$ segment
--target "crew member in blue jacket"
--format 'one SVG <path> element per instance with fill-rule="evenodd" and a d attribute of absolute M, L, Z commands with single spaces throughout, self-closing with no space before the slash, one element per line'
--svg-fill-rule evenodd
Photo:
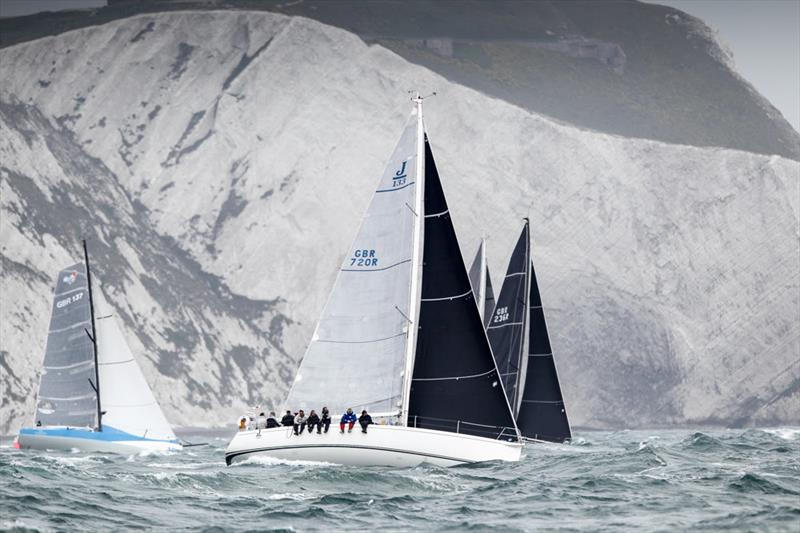
<path fill-rule="evenodd" d="M 353 412 L 352 408 L 348 408 L 345 414 L 341 416 L 340 425 L 340 432 L 344 434 L 345 423 L 349 424 L 348 432 L 352 432 L 352 430 L 357 419 L 356 415 Z"/>

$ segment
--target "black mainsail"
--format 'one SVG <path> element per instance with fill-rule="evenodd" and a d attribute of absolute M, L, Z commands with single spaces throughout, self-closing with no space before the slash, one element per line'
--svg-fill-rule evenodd
<path fill-rule="evenodd" d="M 60 271 L 57 277 L 45 354 L 40 381 L 35 418 L 35 424 L 46 426 L 97 427 L 98 398 L 92 384 L 97 378 L 96 358 L 93 344 L 85 331 L 93 331 L 89 288 L 85 264 L 78 263 Z"/>
<path fill-rule="evenodd" d="M 517 431 L 498 373 L 473 293 L 429 143 L 425 137 L 424 238 L 421 295 L 419 311 L 417 340 L 410 394 L 408 426 L 469 434 L 484 437 L 516 439 Z"/>
<path fill-rule="evenodd" d="M 521 402 L 517 416 L 517 422 L 521 433 L 528 438 L 556 442 L 563 442 L 571 439 L 571 433 L 551 346 L 534 268 L 531 261 L 530 267 L 529 324 L 530 322 L 526 374 Z"/>
<path fill-rule="evenodd" d="M 491 322 L 487 328 L 487 333 L 505 388 L 521 434 L 526 438 L 556 442 L 564 442 L 572 437 L 550 343 L 538 285 L 530 253 L 530 237 L 529 222 L 526 218 L 524 227 L 512 253 L 507 272 Z"/>
<path fill-rule="evenodd" d="M 529 243 L 529 225 L 527 221 L 512 253 L 504 281 L 487 329 L 487 333 L 508 398 L 509 403 L 516 414 L 519 406 L 519 384 L 524 373 L 526 342 L 529 275 L 527 266 L 530 262 Z"/>

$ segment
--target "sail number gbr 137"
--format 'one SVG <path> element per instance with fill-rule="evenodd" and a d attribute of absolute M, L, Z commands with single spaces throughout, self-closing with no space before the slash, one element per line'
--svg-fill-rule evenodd
<path fill-rule="evenodd" d="M 363 267 L 373 267 L 378 265 L 378 258 L 376 257 L 376 253 L 374 249 L 358 249 L 354 251 L 353 255 L 350 259 L 350 266 Z"/>
<path fill-rule="evenodd" d="M 60 309 L 75 302 L 80 301 L 83 297 L 84 292 L 80 292 L 70 297 L 65 298 L 56 302 L 56 308 Z"/>

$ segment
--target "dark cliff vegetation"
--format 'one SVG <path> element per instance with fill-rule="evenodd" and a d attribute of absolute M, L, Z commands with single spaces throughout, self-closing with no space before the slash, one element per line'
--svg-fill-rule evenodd
<path fill-rule="evenodd" d="M 770 104 L 726 65 L 724 55 L 702 22 L 672 8 L 626 0 L 523 1 L 519 0 L 486 1 L 476 0 L 409 1 L 393 0 L 306 0 L 300 3 L 272 0 L 145 1 L 109 0 L 109 7 L 93 10 L 50 13 L 0 20 L 0 47 L 147 12 L 214 9 L 266 10 L 312 18 L 354 32 L 368 42 L 380 43 L 411 61 L 426 66 L 452 80 L 536 112 L 583 127 L 609 133 L 698 146 L 717 146 L 800 159 L 800 136 Z"/>

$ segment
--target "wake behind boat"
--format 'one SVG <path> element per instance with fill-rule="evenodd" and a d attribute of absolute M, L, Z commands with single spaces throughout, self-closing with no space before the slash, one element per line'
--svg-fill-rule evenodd
<path fill-rule="evenodd" d="M 522 445 L 475 299 L 422 120 L 422 98 L 416 97 L 416 107 L 381 178 L 349 252 L 344 261 L 293 384 L 286 403 L 289 408 L 309 410 L 328 406 L 334 415 L 352 407 L 357 412 L 367 409 L 378 422 L 365 432 L 340 432 L 334 424 L 328 433 L 295 435 L 290 427 L 237 432 L 226 452 L 227 464 L 258 455 L 297 460 L 319 460 L 351 465 L 411 466 L 425 462 L 445 466 L 491 460 L 519 461 Z"/>
<path fill-rule="evenodd" d="M 78 263 L 63 270 L 58 274 L 33 426 L 21 429 L 16 441 L 18 448 L 77 450 L 93 452 L 136 453 L 134 452 L 180 449 L 181 445 L 159 407 L 115 320 L 113 311 L 101 296 L 93 294 L 87 249 L 84 241 L 85 263 Z"/>

